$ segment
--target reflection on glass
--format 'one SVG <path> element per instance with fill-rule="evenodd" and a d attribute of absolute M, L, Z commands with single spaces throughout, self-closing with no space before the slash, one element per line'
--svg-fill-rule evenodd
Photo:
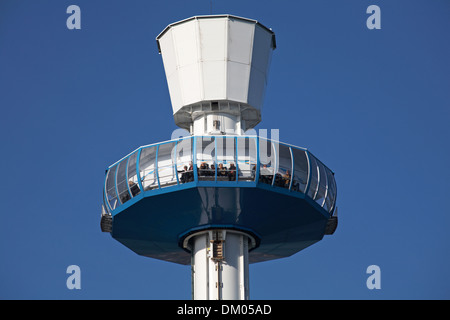
<path fill-rule="evenodd" d="M 236 181 L 236 174 L 235 143 L 235 137 L 216 137 L 217 149 L 217 181 Z"/>
<path fill-rule="evenodd" d="M 157 159 L 158 163 L 157 167 L 158 171 L 159 182 L 161 187 L 166 187 L 172 185 L 177 184 L 177 180 L 175 168 L 175 148 L 176 142 L 169 143 L 161 144 L 159 146 Z"/>
<path fill-rule="evenodd" d="M 137 174 L 136 168 L 137 152 L 134 152 L 130 157 L 128 161 L 128 170 L 127 174 L 128 186 L 129 191 L 131 194 L 133 198 L 141 192 L 139 186 Z"/>
<path fill-rule="evenodd" d="M 317 161 L 319 169 L 319 186 L 318 191 L 314 199 L 319 205 L 323 206 L 325 201 L 325 198 L 327 190 L 327 177 L 324 165 L 321 163 Z"/>
<path fill-rule="evenodd" d="M 197 152 L 196 156 L 198 177 L 199 180 L 214 181 L 215 179 L 215 174 L 216 170 L 215 165 L 215 158 L 216 154 L 214 137 L 208 137 L 197 137 Z"/>
<path fill-rule="evenodd" d="M 142 185 L 145 191 L 153 189 L 158 187 L 158 183 L 157 179 L 155 163 L 156 153 L 157 146 L 153 146 L 142 149 L 139 162 L 140 176 L 142 181 Z"/>
<path fill-rule="evenodd" d="M 254 181 L 255 179 L 257 157 L 256 138 L 241 137 L 237 137 L 237 153 L 238 175 L 238 181 Z"/>
<path fill-rule="evenodd" d="M 176 164 L 177 168 L 179 183 L 184 183 L 194 181 L 193 164 L 192 159 L 192 144 L 193 138 L 182 139 L 182 140 L 178 141 L 176 148 Z"/>
<path fill-rule="evenodd" d="M 319 175 L 317 163 L 315 157 L 311 154 L 309 152 L 309 155 L 311 170 L 310 184 L 308 194 L 308 196 L 314 200 L 317 193 L 318 187 L 318 179 Z"/>
<path fill-rule="evenodd" d="M 106 196 L 111 210 L 114 210 L 117 206 L 118 204 L 116 191 L 115 186 L 115 174 L 117 167 L 117 165 L 114 166 L 108 170 L 106 180 L 106 186 L 105 184 L 106 190 Z"/>
<path fill-rule="evenodd" d="M 306 153 L 305 151 L 300 149 L 292 148 L 293 155 L 294 159 L 294 176 L 291 190 L 298 191 L 304 193 L 306 188 L 308 177 L 308 163 Z"/>
<path fill-rule="evenodd" d="M 329 212 L 331 213 L 333 209 L 335 203 L 336 195 L 336 188 L 334 176 L 330 170 L 327 170 L 327 171 L 328 191 L 326 199 L 324 208 Z"/>
<path fill-rule="evenodd" d="M 103 192 L 103 202 L 102 209 L 105 209 L 107 213 L 110 213 L 109 205 L 107 205 L 106 195 L 105 192 Z M 103 190 L 105 191 L 107 190 Z M 103 212 L 102 213 L 103 215 Z"/>
<path fill-rule="evenodd" d="M 119 197 L 120 203 L 122 204 L 132 198 L 128 192 L 127 180 L 126 176 L 127 162 L 128 158 L 124 158 L 118 165 L 118 167 L 116 177 L 117 189 Z"/>
<path fill-rule="evenodd" d="M 279 145 L 278 159 L 277 164 L 277 169 L 275 174 L 275 178 L 274 185 L 279 187 L 286 188 L 290 188 L 292 166 L 290 148 L 284 145 Z"/>
<path fill-rule="evenodd" d="M 268 184 L 272 184 L 274 172 L 275 160 L 276 155 L 275 152 L 275 148 L 270 140 L 262 139 L 264 138 L 259 138 L 259 155 L 260 159 L 259 178 L 259 182 Z"/>

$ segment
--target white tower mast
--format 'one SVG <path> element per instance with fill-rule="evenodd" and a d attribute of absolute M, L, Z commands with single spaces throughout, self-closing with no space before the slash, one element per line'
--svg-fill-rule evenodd
<path fill-rule="evenodd" d="M 156 38 L 159 50 L 162 55 L 173 111 L 175 123 L 180 127 L 189 130 L 192 135 L 241 135 L 245 131 L 254 127 L 261 121 L 261 113 L 272 51 L 276 48 L 274 32 L 254 20 L 228 15 L 211 15 L 209 16 L 197 16 L 170 24 Z M 248 251 L 255 246 L 255 240 L 250 234 L 231 229 L 211 229 L 194 233 L 184 240 L 183 247 L 192 252 L 192 287 L 194 299 L 237 299 L 243 300 L 249 298 L 249 266 Z"/>

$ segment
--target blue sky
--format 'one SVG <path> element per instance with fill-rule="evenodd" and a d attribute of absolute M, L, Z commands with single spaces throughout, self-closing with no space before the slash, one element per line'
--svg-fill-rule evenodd
<path fill-rule="evenodd" d="M 212 13 L 227 13 L 258 20 L 276 33 L 277 47 L 273 54 L 262 120 L 256 129 L 279 129 L 281 141 L 307 148 L 335 172 L 338 190 L 339 225 L 335 234 L 291 257 L 250 266 L 250 298 L 255 299 L 450 299 L 450 211 L 448 202 L 450 189 L 450 41 L 450 4 L 447 0 L 419 1 L 346 0 L 338 1 L 309 0 L 301 1 L 230 1 L 212 1 Z M 105 168 L 139 146 L 170 139 L 175 126 L 161 57 L 158 53 L 155 38 L 168 24 L 188 17 L 210 13 L 210 1 L 61 1 L 1 0 L 0 8 L 0 128 L 2 180 L 0 196 L 0 299 L 191 299 L 190 268 L 139 256 L 99 230 L 99 223 Z M 81 270 L 81 290 L 69 290 L 66 286 L 66 267 L 77 264 Z M 66 9 L 71 3 L 81 7 L 81 30 L 68 30 Z M 381 8 L 381 30 L 370 30 L 366 27 L 367 7 L 374 4 Z M 366 268 L 377 264 L 381 271 L 381 290 L 368 290 Z"/>

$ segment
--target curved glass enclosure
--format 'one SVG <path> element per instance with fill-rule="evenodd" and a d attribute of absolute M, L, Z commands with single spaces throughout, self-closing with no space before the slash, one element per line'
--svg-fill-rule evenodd
<path fill-rule="evenodd" d="M 209 182 L 222 187 L 231 186 L 254 186 L 258 185 L 276 188 L 293 195 L 306 195 L 331 214 L 334 210 L 337 191 L 333 172 L 309 152 L 305 149 L 255 136 L 193 136 L 141 147 L 108 168 L 106 175 L 104 189 L 104 207 L 110 213 L 120 206 L 143 192 L 149 192 L 182 185 L 190 183 Z"/>

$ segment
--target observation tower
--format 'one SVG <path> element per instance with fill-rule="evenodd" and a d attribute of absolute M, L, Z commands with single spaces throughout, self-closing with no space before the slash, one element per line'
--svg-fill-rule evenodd
<path fill-rule="evenodd" d="M 188 130 L 192 135 L 140 147 L 108 167 L 105 178 L 101 222 L 102 231 L 110 233 L 113 238 L 140 255 L 185 265 L 192 265 L 192 299 L 249 299 L 249 263 L 253 263 L 288 257 L 321 240 L 325 234 L 333 234 L 337 226 L 337 218 L 335 214 L 336 186 L 333 172 L 306 149 L 265 137 L 245 134 L 261 121 L 261 114 L 271 56 L 276 44 L 274 32 L 255 20 L 229 15 L 209 15 L 192 17 L 169 25 L 156 38 L 159 51 L 162 55 L 175 122 L 180 127 Z"/>

